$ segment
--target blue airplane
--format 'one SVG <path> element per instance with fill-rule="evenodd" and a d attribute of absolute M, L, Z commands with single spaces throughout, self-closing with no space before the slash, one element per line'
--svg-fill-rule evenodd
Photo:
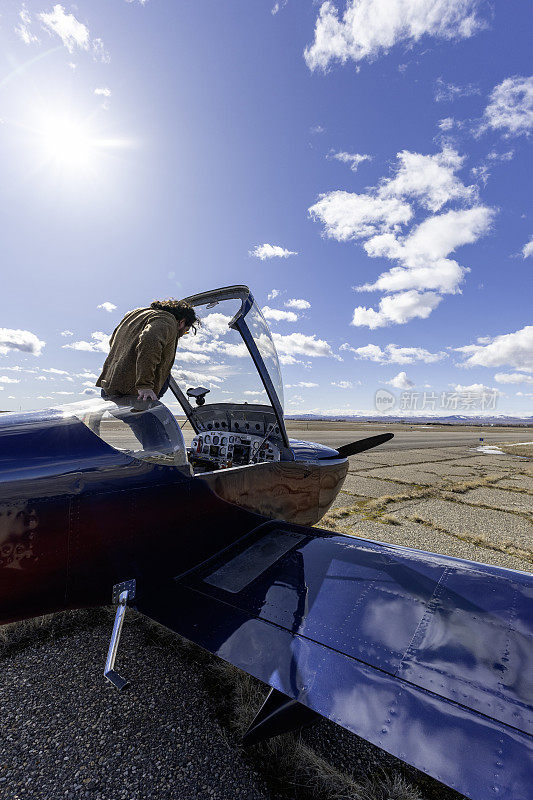
<path fill-rule="evenodd" d="M 125 610 L 128 605 L 269 685 L 272 690 L 244 738 L 249 745 L 326 717 L 474 800 L 530 800 L 533 796 L 533 575 L 313 528 L 334 501 L 348 470 L 348 457 L 392 438 L 390 433 L 364 439 L 336 449 L 288 438 L 283 417 L 283 387 L 275 345 L 266 323 L 247 286 L 232 286 L 187 298 L 204 320 L 199 335 L 180 345 L 170 388 L 194 431 L 187 448 L 178 420 L 162 402 L 142 406 L 132 397 L 115 402 L 97 398 L 43 411 L 0 415 L 0 624 L 61 610 L 117 604 L 117 611 L 104 674 L 119 689 L 127 684 L 114 668 Z"/>

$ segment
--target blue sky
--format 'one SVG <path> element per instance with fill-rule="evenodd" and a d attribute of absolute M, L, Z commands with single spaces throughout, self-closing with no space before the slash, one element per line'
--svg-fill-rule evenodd
<path fill-rule="evenodd" d="M 78 400 L 88 394 L 105 356 L 107 337 L 125 312 L 159 297 L 181 296 L 233 283 L 248 283 L 268 318 L 282 359 L 287 413 L 372 413 L 377 389 L 392 391 L 398 411 L 408 392 L 412 411 L 423 411 L 424 393 L 433 400 L 434 413 L 477 413 L 475 398 L 489 397 L 490 412 L 530 415 L 533 386 L 531 151 L 533 92 L 531 61 L 532 6 L 522 0 L 479 2 L 469 0 L 340 0 L 334 3 L 197 0 L 178 3 L 83 0 L 74 5 L 4 0 L 0 18 L 0 206 L 2 290 L 0 302 L 0 409 L 15 410 Z"/>

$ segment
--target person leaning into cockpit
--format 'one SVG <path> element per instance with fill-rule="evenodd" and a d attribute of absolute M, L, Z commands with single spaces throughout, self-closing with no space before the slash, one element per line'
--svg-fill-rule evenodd
<path fill-rule="evenodd" d="M 117 402 L 131 402 L 132 398 L 137 398 L 141 401 L 157 402 L 167 390 L 179 338 L 188 333 L 191 328 L 195 331 L 200 322 L 193 307 L 181 300 L 170 299 L 153 301 L 148 308 L 140 308 L 129 312 L 114 330 L 110 340 L 110 350 L 96 384 L 101 390 L 102 397 Z M 145 449 L 152 449 L 156 442 L 161 440 L 161 424 L 154 414 L 139 414 L 138 420 L 131 414 L 127 422 Z"/>

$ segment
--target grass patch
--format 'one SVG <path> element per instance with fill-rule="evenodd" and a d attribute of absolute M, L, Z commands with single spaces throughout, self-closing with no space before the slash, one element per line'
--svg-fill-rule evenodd
<path fill-rule="evenodd" d="M 271 787 L 291 800 L 423 800 L 420 792 L 403 775 L 379 768 L 370 776 L 357 776 L 350 775 L 331 764 L 306 743 L 300 734 L 287 733 L 244 750 L 244 755 L 267 780 Z M 228 664 L 218 662 L 209 669 L 209 679 L 212 683 L 212 689 L 222 703 L 220 709 L 222 726 L 228 731 L 228 744 L 232 747 L 241 747 L 240 742 L 250 723 L 266 698 L 269 689 L 262 683 Z"/>
<path fill-rule="evenodd" d="M 111 607 L 66 611 L 33 618 L 0 626 L 0 658 L 14 651 L 47 639 L 56 639 L 78 628 L 88 628 L 103 624 L 109 624 L 111 633 L 112 622 L 114 618 L 116 609 Z"/>
<path fill-rule="evenodd" d="M 417 515 L 411 515 L 407 519 L 412 522 L 423 525 L 431 529 L 465 542 L 481 547 L 495 551 L 518 557 L 533 564 L 533 550 L 521 548 L 509 541 L 505 541 L 501 543 L 494 543 L 487 538 L 484 534 L 473 534 L 469 532 L 457 532 L 451 531 L 431 521 L 425 519 Z"/>
<path fill-rule="evenodd" d="M 525 457 L 529 458 L 533 458 L 533 444 L 528 443 L 524 444 L 511 445 L 508 443 L 496 445 L 503 451 L 508 454 L 512 455 Z"/>

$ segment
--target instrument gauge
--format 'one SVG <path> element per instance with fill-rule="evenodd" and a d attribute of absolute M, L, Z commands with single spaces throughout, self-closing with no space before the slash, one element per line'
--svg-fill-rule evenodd
<path fill-rule="evenodd" d="M 206 444 L 209 444 L 211 440 L 211 439 L 210 435 L 205 435 L 204 440 Z"/>
<path fill-rule="evenodd" d="M 227 437 L 222 437 L 221 439 L 221 443 L 222 445 L 226 445 L 227 443 Z"/>

